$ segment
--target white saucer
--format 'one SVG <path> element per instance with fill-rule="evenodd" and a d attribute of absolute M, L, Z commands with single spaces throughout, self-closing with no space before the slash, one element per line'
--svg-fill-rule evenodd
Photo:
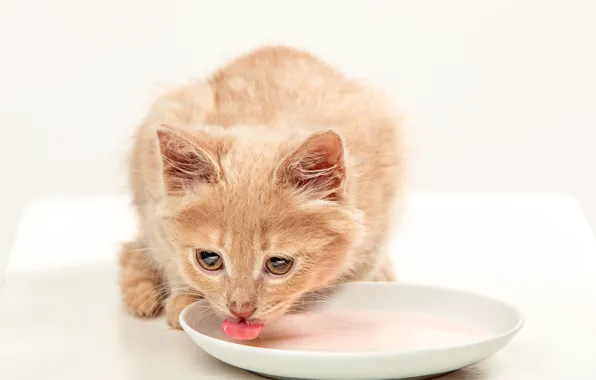
<path fill-rule="evenodd" d="M 523 317 L 516 309 L 496 299 L 465 292 L 435 287 L 394 283 L 354 283 L 344 286 L 330 302 L 316 307 L 317 312 L 344 312 L 348 315 L 362 311 L 366 312 L 395 313 L 396 320 L 402 320 L 400 315 L 421 315 L 421 321 L 446 321 L 445 333 L 456 331 L 452 326 L 466 326 L 483 333 L 461 336 L 451 344 L 446 343 L 444 333 L 443 342 L 426 347 L 413 345 L 410 349 L 405 342 L 417 336 L 404 328 L 404 343 L 397 337 L 395 348 L 376 351 L 370 348 L 374 343 L 365 343 L 370 351 L 337 352 L 279 349 L 254 347 L 225 340 L 220 324 L 212 319 L 203 319 L 201 301 L 187 307 L 180 315 L 180 323 L 188 335 L 205 351 L 216 358 L 231 365 L 272 378 L 348 380 L 355 379 L 395 379 L 426 378 L 447 373 L 471 365 L 488 358 L 504 347 L 523 326 Z M 274 325 L 265 327 L 261 335 L 266 336 L 268 327 L 275 331 Z M 375 329 L 374 323 L 369 323 L 367 328 Z M 367 323 L 354 325 L 357 329 Z"/>

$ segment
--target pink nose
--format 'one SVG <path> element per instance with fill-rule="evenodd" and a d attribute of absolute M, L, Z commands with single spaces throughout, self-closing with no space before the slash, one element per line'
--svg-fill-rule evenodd
<path fill-rule="evenodd" d="M 237 306 L 236 302 L 234 301 L 229 307 L 230 312 L 235 316 L 239 318 L 247 318 L 253 314 L 255 309 L 250 303 L 244 303 L 239 309 Z"/>

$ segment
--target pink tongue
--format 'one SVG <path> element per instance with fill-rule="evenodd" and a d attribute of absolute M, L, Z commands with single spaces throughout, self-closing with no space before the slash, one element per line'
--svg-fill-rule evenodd
<path fill-rule="evenodd" d="M 260 323 L 248 324 L 244 321 L 238 322 L 233 322 L 226 319 L 222 324 L 223 331 L 228 337 L 240 340 L 248 340 L 255 339 L 261 332 L 265 324 Z"/>

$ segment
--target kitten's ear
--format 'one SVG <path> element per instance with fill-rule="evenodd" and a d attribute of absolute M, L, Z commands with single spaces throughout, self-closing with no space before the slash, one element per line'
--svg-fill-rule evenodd
<path fill-rule="evenodd" d="M 346 178 L 346 171 L 342 138 L 336 133 L 330 130 L 313 134 L 295 150 L 285 158 L 276 170 L 276 179 L 283 184 L 292 186 L 301 192 L 306 193 L 317 199 L 332 200 L 341 200 L 345 195 L 343 186 Z"/>
<path fill-rule="evenodd" d="M 180 194 L 199 183 L 214 183 L 218 181 L 220 175 L 216 158 L 216 143 L 212 137 L 203 132 L 194 132 L 162 125 L 157 130 L 157 135 L 162 161 L 162 169 L 166 190 L 171 194 Z"/>

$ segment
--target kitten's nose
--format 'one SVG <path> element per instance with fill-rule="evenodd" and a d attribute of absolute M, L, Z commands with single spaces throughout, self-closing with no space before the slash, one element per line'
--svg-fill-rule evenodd
<path fill-rule="evenodd" d="M 235 316 L 242 319 L 247 318 L 252 315 L 255 310 L 255 307 L 251 304 L 247 302 L 248 303 L 243 303 L 241 307 L 238 308 L 236 302 L 234 301 L 229 307 L 230 312 Z"/>

